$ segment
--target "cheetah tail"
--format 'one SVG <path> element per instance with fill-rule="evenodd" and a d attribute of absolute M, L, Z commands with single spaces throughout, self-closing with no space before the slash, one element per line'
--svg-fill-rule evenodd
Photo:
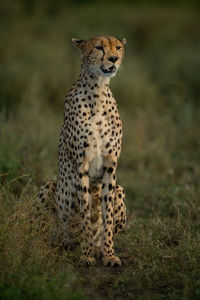
<path fill-rule="evenodd" d="M 41 187 L 39 192 L 37 196 L 37 203 L 40 204 L 44 205 L 46 210 L 48 211 L 50 210 L 54 212 L 54 213 L 56 212 L 55 197 L 56 185 L 56 181 L 48 180 L 48 181 L 44 183 Z"/>

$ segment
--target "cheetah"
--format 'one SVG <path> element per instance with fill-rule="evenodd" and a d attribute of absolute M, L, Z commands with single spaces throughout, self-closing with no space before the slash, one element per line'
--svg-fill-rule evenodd
<path fill-rule="evenodd" d="M 97 256 L 101 256 L 103 264 L 109 266 L 120 266 L 122 261 L 114 254 L 113 237 L 124 228 L 126 217 L 126 207 L 124 201 L 125 196 L 123 188 L 116 184 L 116 169 L 121 150 L 122 134 L 122 124 L 115 100 L 109 87 L 110 79 L 115 76 L 124 56 L 126 40 L 121 40 L 113 36 L 98 36 L 88 40 L 73 38 L 72 43 L 79 51 L 82 63 L 80 75 L 77 82 L 73 85 L 66 98 L 64 108 L 64 120 L 61 132 L 58 153 L 58 167 L 57 182 L 53 184 L 54 199 L 58 216 L 64 230 L 68 233 L 68 237 L 74 239 L 81 236 L 81 256 L 80 261 L 87 266 L 95 264 Z M 47 183 L 40 189 L 39 198 L 43 203 L 48 193 L 49 184 Z"/>

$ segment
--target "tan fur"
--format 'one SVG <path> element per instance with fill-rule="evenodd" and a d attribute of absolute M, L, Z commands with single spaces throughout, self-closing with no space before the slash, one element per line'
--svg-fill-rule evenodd
<path fill-rule="evenodd" d="M 100 251 L 102 256 L 102 260 L 105 265 L 115 266 L 121 264 L 120 259 L 114 255 L 113 240 L 114 234 L 118 233 L 124 226 L 126 218 L 126 208 L 124 202 L 124 193 L 123 188 L 116 184 L 116 173 L 117 161 L 121 152 L 122 126 L 116 103 L 109 86 L 110 79 L 115 75 L 122 61 L 124 54 L 125 39 L 121 41 L 113 36 L 98 36 L 87 41 L 75 39 L 72 39 L 73 44 L 79 49 L 82 62 L 81 73 L 78 80 L 67 95 L 65 103 L 64 120 L 60 138 L 59 151 L 58 176 L 56 186 L 55 200 L 57 207 L 57 212 L 60 219 L 66 232 L 76 232 L 82 239 L 82 254 L 81 261 L 88 265 L 95 263 L 95 256 Z M 39 195 L 40 198 L 43 202 L 43 196 Z"/>

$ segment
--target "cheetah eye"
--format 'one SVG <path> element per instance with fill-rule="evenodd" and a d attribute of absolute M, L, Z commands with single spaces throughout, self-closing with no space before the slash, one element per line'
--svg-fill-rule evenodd
<path fill-rule="evenodd" d="M 95 48 L 98 50 L 103 50 L 104 49 L 103 46 L 96 46 Z"/>
<path fill-rule="evenodd" d="M 119 50 L 121 49 L 121 46 L 116 46 L 116 49 Z"/>

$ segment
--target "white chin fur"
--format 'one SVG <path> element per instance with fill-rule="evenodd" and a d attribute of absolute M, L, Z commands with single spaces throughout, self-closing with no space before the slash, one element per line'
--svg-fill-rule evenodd
<path fill-rule="evenodd" d="M 100 68 L 99 70 L 101 74 L 102 75 L 106 77 L 114 77 L 116 75 L 117 71 L 117 68 L 115 72 L 111 73 L 104 73 Z"/>

